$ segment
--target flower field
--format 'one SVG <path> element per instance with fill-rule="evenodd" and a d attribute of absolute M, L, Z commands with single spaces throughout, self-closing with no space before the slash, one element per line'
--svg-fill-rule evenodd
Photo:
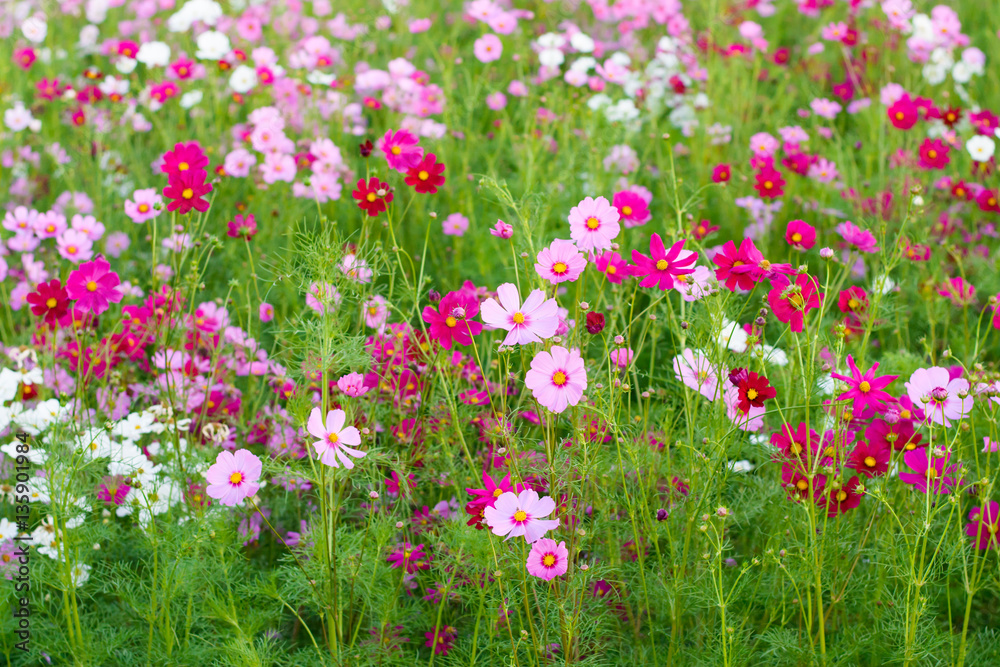
<path fill-rule="evenodd" d="M 1000 14 L 989 2 L 893 0 L 0 0 L 0 600 L 0 665 L 146 666 L 565 665 L 1000 666 L 1000 198 Z"/>

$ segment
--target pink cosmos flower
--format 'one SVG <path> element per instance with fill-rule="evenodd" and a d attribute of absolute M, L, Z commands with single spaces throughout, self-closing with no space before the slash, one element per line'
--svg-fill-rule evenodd
<path fill-rule="evenodd" d="M 274 316 L 274 307 L 270 304 L 265 302 L 260 304 L 259 311 L 259 318 L 261 322 L 269 322 L 273 320 Z"/>
<path fill-rule="evenodd" d="M 99 315 L 107 310 L 110 304 L 120 302 L 124 296 L 117 288 L 120 283 L 118 274 L 110 270 L 110 265 L 103 257 L 99 256 L 92 261 L 83 264 L 69 274 L 66 287 L 70 298 L 76 301 L 76 308 L 85 312 L 91 312 L 95 315 Z"/>
<path fill-rule="evenodd" d="M 451 213 L 442 223 L 442 230 L 445 235 L 462 237 L 469 227 L 469 219 L 460 213 Z"/>
<path fill-rule="evenodd" d="M 559 526 L 559 519 L 543 519 L 555 511 L 555 501 L 549 496 L 541 498 L 533 489 L 526 489 L 515 495 L 513 492 L 505 492 L 498 497 L 493 507 L 487 507 L 484 511 L 484 518 L 497 536 L 506 536 L 505 541 L 513 537 L 523 536 L 529 544 L 536 542 L 549 530 L 553 530 Z"/>
<path fill-rule="evenodd" d="M 560 346 L 553 346 L 550 351 L 539 351 L 532 360 L 530 369 L 525 376 L 525 385 L 532 390 L 533 395 L 541 405 L 556 413 L 561 413 L 569 406 L 575 405 L 581 400 L 583 393 L 587 388 L 587 376 L 582 357 L 579 350 L 575 348 L 570 350 Z"/>
<path fill-rule="evenodd" d="M 612 363 L 619 368 L 623 369 L 628 367 L 634 359 L 634 351 L 630 348 L 621 348 L 610 351 L 609 358 Z"/>
<path fill-rule="evenodd" d="M 786 241 L 793 247 L 799 250 L 809 250 L 815 245 L 816 239 L 816 232 L 815 228 L 801 220 L 791 220 L 787 226 L 785 236 Z"/>
<path fill-rule="evenodd" d="M 627 262 L 616 252 L 610 251 L 606 251 L 597 257 L 591 257 L 590 261 L 594 262 L 596 269 L 607 276 L 608 281 L 616 284 L 620 284 L 631 274 Z M 996 318 L 1000 321 L 1000 315 Z"/>
<path fill-rule="evenodd" d="M 222 505 L 235 506 L 245 498 L 253 496 L 258 491 L 262 465 L 260 459 L 244 448 L 234 452 L 220 451 L 215 462 L 204 475 L 208 484 L 206 491 L 209 496 L 219 500 Z"/>
<path fill-rule="evenodd" d="M 538 252 L 536 259 L 535 269 L 539 276 L 553 284 L 569 281 L 575 281 L 587 266 L 587 262 L 584 256 L 573 242 L 561 239 L 554 239 L 550 246 Z"/>
<path fill-rule="evenodd" d="M 588 196 L 577 205 L 571 209 L 568 219 L 570 226 L 571 236 L 580 250 L 589 251 L 611 249 L 613 239 L 617 237 L 620 232 L 619 213 L 604 197 L 593 198 Z"/>
<path fill-rule="evenodd" d="M 314 406 L 307 423 L 307 429 L 309 433 L 319 439 L 312 443 L 323 464 L 336 468 L 342 463 L 345 468 L 351 469 L 355 466 L 350 457 L 359 458 L 365 457 L 366 453 L 352 448 L 361 444 L 360 433 L 356 427 L 352 426 L 345 427 L 346 414 L 343 410 L 337 409 L 328 412 L 325 424 L 322 419 L 320 408 Z"/>
<path fill-rule="evenodd" d="M 553 298 L 545 300 L 545 293 L 539 289 L 532 290 L 522 307 L 517 287 L 511 283 L 504 283 L 497 288 L 499 303 L 493 298 L 487 299 L 481 306 L 481 317 L 486 324 L 508 331 L 502 345 L 524 345 L 534 342 L 540 342 L 555 335 L 559 322 L 557 301 Z"/>
<path fill-rule="evenodd" d="M 386 299 L 380 295 L 375 295 L 363 304 L 363 315 L 366 326 L 375 329 L 379 331 L 383 331 L 388 318 L 388 309 Z"/>
<path fill-rule="evenodd" d="M 60 256 L 72 262 L 77 263 L 91 259 L 93 256 L 93 243 L 85 233 L 75 229 L 70 228 L 62 232 L 56 239 L 57 249 Z"/>
<path fill-rule="evenodd" d="M 131 219 L 133 223 L 140 224 L 157 217 L 163 211 L 162 198 L 155 188 L 144 189 L 136 190 L 133 195 L 133 200 L 127 200 L 124 204 L 124 209 L 127 216 Z"/>
<path fill-rule="evenodd" d="M 845 242 L 856 247 L 860 252 L 869 253 L 873 253 L 878 251 L 877 240 L 871 232 L 861 229 L 848 220 L 834 227 L 836 232 L 843 238 Z"/>
<path fill-rule="evenodd" d="M 681 297 L 684 301 L 691 302 L 698 301 L 709 295 L 718 291 L 718 283 L 712 270 L 705 266 L 694 266 L 692 273 L 674 277 L 673 288 L 681 293 Z"/>
<path fill-rule="evenodd" d="M 768 292 L 768 302 L 778 320 L 789 324 L 792 332 L 799 333 L 803 330 L 805 313 L 812 309 L 818 308 L 825 294 L 818 292 L 815 279 L 806 274 L 800 274 L 793 284 L 784 276 L 778 276 L 772 281 L 773 289 Z"/>
<path fill-rule="evenodd" d="M 980 507 L 970 510 L 969 515 L 970 523 L 966 525 L 966 534 L 973 538 L 978 549 L 983 550 L 993 547 L 1000 550 L 1000 504 L 996 501 L 990 501 Z"/>
<path fill-rule="evenodd" d="M 715 368 L 703 353 L 686 348 L 682 353 L 674 357 L 673 362 L 674 373 L 676 378 L 690 388 L 698 392 L 712 402 L 720 395 L 718 374 Z"/>
<path fill-rule="evenodd" d="M 569 553 L 563 540 L 557 544 L 553 539 L 543 538 L 534 543 L 526 561 L 526 569 L 530 575 L 549 581 L 565 573 L 568 569 Z"/>
<path fill-rule="evenodd" d="M 510 239 L 513 235 L 513 227 L 510 225 L 498 219 L 494 226 L 490 230 L 490 234 L 499 238 Z"/>
<path fill-rule="evenodd" d="M 630 190 L 623 190 L 615 193 L 612 204 L 618 211 L 620 215 L 620 219 L 626 228 L 631 228 L 645 224 L 651 217 L 648 206 L 648 202 L 637 192 Z"/>
<path fill-rule="evenodd" d="M 260 167 L 261 174 L 263 179 L 266 183 L 271 184 L 281 181 L 288 182 L 292 182 L 296 175 L 297 169 L 293 155 L 278 153 L 268 153 L 265 157 L 264 162 Z"/>
<path fill-rule="evenodd" d="M 322 284 L 314 282 L 310 284 L 306 299 L 306 305 L 320 315 L 324 314 L 327 307 L 332 305 L 335 309 L 339 304 L 342 298 L 340 293 L 333 284 L 328 283 Z"/>
<path fill-rule="evenodd" d="M 488 33 L 475 41 L 474 46 L 474 53 L 476 58 L 482 63 L 486 63 L 498 60 L 502 56 L 503 46 L 501 40 L 494 34 Z"/>
<path fill-rule="evenodd" d="M 969 394 L 970 386 L 967 380 L 960 378 L 952 379 L 947 369 L 935 366 L 930 368 L 921 368 L 914 371 L 909 381 L 904 384 L 908 395 L 915 405 L 922 405 L 927 420 L 946 427 L 951 426 L 951 420 L 961 420 L 968 416 L 972 409 L 974 400 Z M 963 398 L 960 393 L 966 394 Z"/>
<path fill-rule="evenodd" d="M 958 464 L 946 467 L 950 457 L 949 453 L 945 452 L 940 456 L 929 447 L 925 447 L 904 452 L 904 463 L 915 472 L 911 473 L 899 472 L 899 478 L 905 483 L 912 485 L 922 493 L 949 494 L 959 480 L 952 476 L 956 474 L 959 468 Z"/>
<path fill-rule="evenodd" d="M 689 267 L 697 261 L 698 256 L 696 252 L 683 250 L 684 238 L 676 242 L 667 251 L 659 234 L 654 233 L 651 237 L 650 244 L 650 255 L 648 256 L 636 250 L 631 251 L 633 264 L 629 266 L 631 275 L 638 277 L 643 276 L 640 287 L 656 287 L 664 291 L 673 287 L 675 277 L 692 273 L 694 269 Z"/>
<path fill-rule="evenodd" d="M 423 149 L 418 146 L 418 138 L 408 130 L 401 129 L 394 132 L 389 129 L 379 143 L 379 148 L 385 156 L 390 168 L 403 173 L 416 166 L 420 163 L 424 153 Z"/>
<path fill-rule="evenodd" d="M 855 363 L 853 356 L 849 354 L 846 359 L 851 372 L 851 377 L 846 376 L 831 372 L 831 377 L 842 381 L 850 385 L 850 389 L 836 397 L 836 401 L 853 399 L 853 410 L 854 414 L 860 414 L 865 407 L 871 407 L 882 413 L 886 408 L 885 403 L 895 403 L 896 399 L 882 390 L 899 376 L 875 376 L 879 363 L 875 363 L 865 374 L 860 371 Z"/>
<path fill-rule="evenodd" d="M 337 382 L 338 388 L 346 395 L 350 397 L 357 397 L 366 393 L 371 389 L 364 384 L 364 376 L 359 373 L 353 372 L 339 378 Z"/>

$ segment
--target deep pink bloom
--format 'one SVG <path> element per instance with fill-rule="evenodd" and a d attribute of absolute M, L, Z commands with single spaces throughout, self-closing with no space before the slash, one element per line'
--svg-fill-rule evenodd
<path fill-rule="evenodd" d="M 319 407 L 314 407 L 307 422 L 307 429 L 310 434 L 319 439 L 312 443 L 316 450 L 321 462 L 336 469 L 342 464 L 346 469 L 351 469 L 355 466 L 352 458 L 363 458 L 367 453 L 353 448 L 361 444 L 360 432 L 353 426 L 345 426 L 346 414 L 342 409 L 329 410 L 324 424 Z"/>
<path fill-rule="evenodd" d="M 559 323 L 558 306 L 554 298 L 546 299 L 544 291 L 537 289 L 532 291 L 522 305 L 517 287 L 511 283 L 504 283 L 497 288 L 499 303 L 491 297 L 481 304 L 482 319 L 485 323 L 508 332 L 502 345 L 524 345 L 534 342 L 540 342 L 555 335 Z"/>
<path fill-rule="evenodd" d="M 481 333 L 483 325 L 473 319 L 479 314 L 480 306 L 478 300 L 471 294 L 464 290 L 451 292 L 441 299 L 437 311 L 430 305 L 423 310 L 423 320 L 430 325 L 429 332 L 430 336 L 441 344 L 444 349 L 450 350 L 453 344 L 468 345 L 472 344 L 472 336 Z"/>
<path fill-rule="evenodd" d="M 924 169 L 933 169 L 938 170 L 942 169 L 949 164 L 950 160 L 948 154 L 951 148 L 940 139 L 933 139 L 926 138 L 919 149 L 919 166 Z"/>
<path fill-rule="evenodd" d="M 791 220 L 787 226 L 785 236 L 786 241 L 793 247 L 802 250 L 809 250 L 815 245 L 816 239 L 816 232 L 815 228 L 801 220 Z"/>
<path fill-rule="evenodd" d="M 621 220 L 626 228 L 632 228 L 646 223 L 651 217 L 646 199 L 636 192 L 631 190 L 622 190 L 614 194 L 612 204 L 618 210 Z"/>
<path fill-rule="evenodd" d="M 899 129 L 907 130 L 913 127 L 919 119 L 919 109 L 916 104 L 912 101 L 909 95 L 904 93 L 901 97 L 888 107 L 887 114 L 893 126 Z"/>
<path fill-rule="evenodd" d="M 711 178 L 714 183 L 721 183 L 728 182 L 731 177 L 731 169 L 729 164 L 724 163 L 714 166 Z"/>
<path fill-rule="evenodd" d="M 803 330 L 805 313 L 812 309 L 818 308 L 824 295 L 818 292 L 816 280 L 807 274 L 802 274 L 797 277 L 795 283 L 791 283 L 788 278 L 781 276 L 776 277 L 772 282 L 773 289 L 768 293 L 768 301 L 772 310 L 779 321 L 790 324 L 792 332 L 799 333 Z"/>
<path fill-rule="evenodd" d="M 414 188 L 415 192 L 422 194 L 428 193 L 433 194 L 437 193 L 438 188 L 444 184 L 446 179 L 443 175 L 445 168 L 444 164 L 436 161 L 435 153 L 428 153 L 415 165 L 408 170 L 404 182 Z"/>
<path fill-rule="evenodd" d="M 611 251 L 606 251 L 595 258 L 591 259 L 594 263 L 598 271 L 605 274 L 609 282 L 620 284 L 630 275 L 630 270 L 626 261 L 617 252 Z M 1000 315 L 998 315 L 995 321 L 1000 322 Z M 997 324 L 997 328 L 1000 328 L 1000 324 Z"/>
<path fill-rule="evenodd" d="M 786 183 L 782 176 L 781 172 L 770 166 L 765 166 L 756 173 L 754 187 L 757 191 L 760 197 L 764 199 L 771 199 L 779 197 L 784 194 L 783 187 Z"/>
<path fill-rule="evenodd" d="M 641 287 L 651 287 L 655 286 L 664 291 L 674 286 L 674 278 L 681 275 L 691 274 L 694 270 L 692 266 L 697 260 L 698 256 L 696 252 L 683 250 L 685 240 L 682 239 L 673 244 L 669 250 L 666 249 L 659 234 L 654 233 L 651 237 L 650 244 L 650 255 L 648 256 L 636 250 L 631 251 L 633 264 L 629 266 L 630 274 L 637 277 L 642 276 Z"/>
<path fill-rule="evenodd" d="M 216 463 L 211 466 L 205 475 L 208 484 L 206 491 L 209 496 L 219 500 L 224 506 L 234 506 L 244 499 L 257 494 L 262 467 L 260 459 L 244 448 L 235 452 L 221 451 L 216 458 Z"/>
<path fill-rule="evenodd" d="M 249 241 L 257 234 L 258 230 L 255 218 L 252 214 L 244 216 L 238 213 L 233 220 L 228 222 L 228 228 L 227 235 L 232 238 L 244 238 Z"/>
<path fill-rule="evenodd" d="M 578 403 L 587 387 L 587 376 L 582 357 L 579 350 L 575 348 L 569 350 L 556 344 L 550 351 L 539 351 L 532 360 L 530 369 L 525 376 L 525 385 L 531 390 L 536 400 L 543 406 L 556 413 L 561 413 L 568 407 Z"/>
<path fill-rule="evenodd" d="M 564 541 L 557 543 L 553 539 L 541 538 L 533 544 L 526 561 L 526 569 L 530 575 L 549 581 L 558 576 L 565 574 L 568 568 L 569 554 Z"/>
<path fill-rule="evenodd" d="M 900 472 L 899 477 L 905 483 L 912 485 L 922 493 L 949 494 L 958 481 L 952 475 L 956 474 L 959 468 L 958 464 L 946 467 L 951 455 L 946 452 L 941 455 L 935 454 L 930 447 L 905 451 L 904 463 L 915 472 L 911 473 Z"/>
<path fill-rule="evenodd" d="M 457 633 L 453 627 L 449 626 L 445 626 L 434 631 L 429 631 L 425 632 L 425 647 L 434 647 L 434 654 L 447 656 L 450 650 L 454 647 L 454 642 L 457 638 Z"/>
<path fill-rule="evenodd" d="M 110 265 L 103 257 L 99 256 L 95 259 L 82 264 L 68 275 L 66 287 L 70 299 L 75 300 L 77 309 L 99 315 L 109 308 L 110 303 L 119 303 L 124 296 L 117 288 L 120 283 L 118 274 L 110 270 Z"/>
<path fill-rule="evenodd" d="M 857 477 L 852 477 L 850 481 L 842 486 L 835 487 L 831 484 L 825 484 L 815 492 L 816 502 L 819 507 L 826 509 L 828 517 L 834 517 L 858 506 L 863 495 L 856 490 L 861 480 Z"/>
<path fill-rule="evenodd" d="M 174 149 L 164 154 L 161 170 L 170 176 L 176 176 L 189 171 L 206 171 L 209 164 L 208 158 L 196 140 L 188 143 L 176 143 Z"/>
<path fill-rule="evenodd" d="M 512 492 L 517 493 L 524 489 L 524 485 L 518 485 L 517 490 L 511 482 L 509 473 L 498 483 L 484 470 L 482 477 L 484 488 L 480 489 L 470 488 L 465 488 L 468 493 L 475 496 L 471 503 L 483 507 L 493 507 L 497 499 L 504 493 Z"/>
<path fill-rule="evenodd" d="M 485 520 L 497 536 L 506 536 L 505 541 L 513 537 L 523 536 L 529 544 L 533 543 L 542 538 L 547 531 L 553 530 L 559 526 L 559 519 L 544 519 L 555 510 L 555 502 L 550 496 L 540 497 L 533 489 L 526 489 L 515 495 L 513 492 L 505 492 L 496 499 L 493 507 L 487 507 L 484 511 Z"/>
<path fill-rule="evenodd" d="M 969 513 L 970 523 L 966 525 L 966 534 L 974 539 L 974 543 L 978 549 L 984 550 L 990 547 L 1000 549 L 1000 503 L 991 500 L 980 507 L 972 509 Z"/>
<path fill-rule="evenodd" d="M 853 412 L 858 415 L 865 407 L 869 406 L 882 413 L 886 407 L 885 403 L 895 403 L 895 398 L 882 390 L 899 376 L 874 376 L 880 363 L 876 362 L 868 371 L 862 373 L 855 363 L 853 356 L 849 354 L 846 359 L 851 373 L 850 377 L 831 372 L 831 377 L 844 382 L 851 386 L 849 390 L 837 396 L 836 401 L 853 399 Z"/>
<path fill-rule="evenodd" d="M 499 238 L 510 239 L 513 235 L 513 227 L 510 225 L 498 219 L 494 226 L 490 230 L 490 234 Z"/>
<path fill-rule="evenodd" d="M 856 247 L 860 252 L 869 253 L 873 253 L 879 250 L 875 236 L 869 231 L 861 229 L 849 221 L 836 225 L 835 229 L 841 236 L 845 242 Z"/>
<path fill-rule="evenodd" d="M 213 186 L 206 182 L 206 173 L 198 168 L 171 174 L 167 185 L 163 190 L 163 196 L 171 200 L 167 207 L 168 212 L 177 211 L 181 214 L 185 214 L 194 209 L 200 212 L 206 212 L 211 204 L 203 197 L 213 191 Z"/>
<path fill-rule="evenodd" d="M 847 461 L 847 466 L 868 477 L 882 476 L 887 473 L 893 449 L 879 442 L 859 440 Z"/>
<path fill-rule="evenodd" d="M 423 156 L 423 149 L 418 146 L 419 139 L 408 130 L 401 129 L 394 132 L 390 130 L 384 135 L 378 146 L 385 156 L 390 168 L 404 173 L 419 163 Z"/>
<path fill-rule="evenodd" d="M 407 574 L 412 574 L 420 570 L 424 570 L 429 569 L 431 557 L 423 550 L 424 544 L 419 544 L 415 547 L 407 542 L 403 542 L 396 550 L 389 554 L 386 560 L 392 568 L 405 568 Z"/>
<path fill-rule="evenodd" d="M 749 290 L 753 288 L 755 280 L 748 270 L 749 267 L 758 265 L 764 259 L 762 254 L 756 247 L 752 239 L 744 238 L 738 249 L 733 241 L 727 241 L 719 252 L 714 255 L 713 261 L 719 268 L 715 269 L 717 280 L 733 292 L 738 287 L 743 290 Z"/>

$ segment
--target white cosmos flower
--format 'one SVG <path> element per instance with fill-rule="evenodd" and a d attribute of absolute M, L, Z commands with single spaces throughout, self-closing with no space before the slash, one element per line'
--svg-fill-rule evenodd
<path fill-rule="evenodd" d="M 982 135 L 975 135 L 966 142 L 966 148 L 973 160 L 977 162 L 987 162 L 993 157 L 995 150 L 995 143 L 990 137 Z"/>
<path fill-rule="evenodd" d="M 576 32 L 570 39 L 571 46 L 576 50 L 583 53 L 591 53 L 595 47 L 595 42 L 591 37 L 581 32 Z"/>
<path fill-rule="evenodd" d="M 182 95 L 179 102 L 180 106 L 185 109 L 190 109 L 202 101 L 203 97 L 203 92 L 199 90 L 194 90 Z"/>
<path fill-rule="evenodd" d="M 196 57 L 203 60 L 219 60 L 229 53 L 231 48 L 228 36 L 221 32 L 215 31 L 207 31 L 198 36 L 196 42 L 199 50 L 196 53 Z"/>
<path fill-rule="evenodd" d="M 148 67 L 165 67 L 170 63 L 171 49 L 166 43 L 159 41 L 145 43 L 141 45 L 135 59 Z"/>
<path fill-rule="evenodd" d="M 255 70 L 245 65 L 239 65 L 233 72 L 229 80 L 229 86 L 236 92 L 242 94 L 246 93 L 256 86 L 257 82 L 257 76 Z"/>

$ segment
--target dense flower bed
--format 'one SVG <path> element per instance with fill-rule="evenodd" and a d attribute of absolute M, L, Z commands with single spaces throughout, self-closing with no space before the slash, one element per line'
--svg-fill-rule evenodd
<path fill-rule="evenodd" d="M 540 665 L 544 664 L 999 665 L 1000 433 L 1000 185 L 996 165 L 999 16 L 986 2 L 939 5 L 908 0 L 659 0 L 290 2 L 187 0 L 6 0 L 0 15 L 1 61 L 0 344 L 0 649 L 9 665 Z"/>

